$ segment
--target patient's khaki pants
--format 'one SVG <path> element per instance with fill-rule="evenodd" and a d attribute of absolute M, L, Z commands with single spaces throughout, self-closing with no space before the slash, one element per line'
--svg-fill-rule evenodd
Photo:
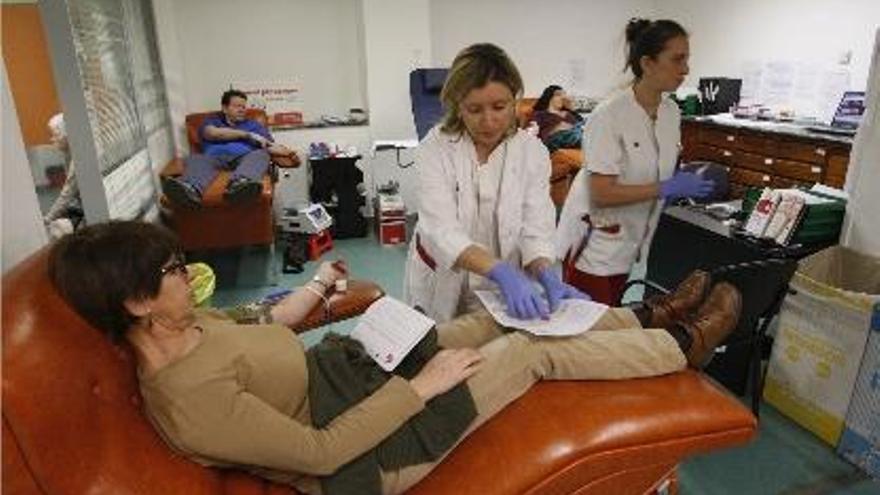
<path fill-rule="evenodd" d="M 469 379 L 468 384 L 477 408 L 478 416 L 465 435 L 470 433 L 542 379 L 559 380 L 581 379 L 610 380 L 661 375 L 684 369 L 686 360 L 677 343 L 666 330 L 658 329 L 643 329 L 631 310 L 611 308 L 588 332 L 572 337 L 536 337 L 520 332 L 504 334 L 491 317 L 485 312 L 466 315 L 437 326 L 440 344 L 447 348 L 478 347 L 485 359 L 479 372 Z M 406 467 L 397 471 L 383 473 L 383 491 L 387 494 L 401 493 L 423 478 L 440 461 Z"/>

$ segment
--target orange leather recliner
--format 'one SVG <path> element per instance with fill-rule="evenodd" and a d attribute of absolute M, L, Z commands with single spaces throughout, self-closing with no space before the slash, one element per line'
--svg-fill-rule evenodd
<path fill-rule="evenodd" d="M 221 495 L 296 495 L 294 488 L 277 485 L 240 471 L 207 468 L 185 459 L 166 446 L 142 412 L 133 356 L 127 348 L 115 346 L 71 310 L 50 286 L 45 249 L 12 269 L 3 277 L 2 352 L 3 371 L 2 484 L 5 493 L 24 495 L 69 495 L 91 493 Z M 699 373 L 686 371 L 660 377 L 622 381 L 543 382 L 537 385 L 465 439 L 432 473 L 409 492 L 418 495 L 449 494 L 464 495 L 561 494 L 642 495 L 666 487 L 665 493 L 677 494 L 676 465 L 693 454 L 745 443 L 756 435 L 756 420 L 746 408 Z M 348 317 L 382 293 L 366 286 L 354 303 L 333 310 Z M 320 322 L 322 310 L 308 319 L 307 327 Z"/>
<path fill-rule="evenodd" d="M 263 178 L 263 193 L 254 201 L 244 203 L 230 204 L 224 200 L 223 195 L 231 173 L 223 170 L 203 194 L 202 208 L 194 209 L 172 204 L 165 196 L 161 199 L 166 222 L 177 234 L 186 250 L 220 249 L 251 245 L 268 245 L 274 243 L 275 231 L 272 205 L 274 192 L 273 181 L 274 167 L 290 168 L 299 166 L 300 162 L 295 153 L 288 156 L 273 155 L 269 171 Z M 198 153 L 202 151 L 199 131 L 205 119 L 217 112 L 205 112 L 186 115 L 186 129 L 191 153 Z M 184 159 L 176 159 L 163 169 L 161 176 L 175 176 L 183 174 Z M 265 111 L 249 109 L 246 117 L 258 121 L 265 125 L 267 121 Z"/>

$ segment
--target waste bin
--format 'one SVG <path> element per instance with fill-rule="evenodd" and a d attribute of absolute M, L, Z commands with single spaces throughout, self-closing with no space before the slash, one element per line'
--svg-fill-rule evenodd
<path fill-rule="evenodd" d="M 880 258 L 865 255 L 841 246 L 834 246 L 803 259 L 791 282 L 792 292 L 785 298 L 780 313 L 779 328 L 769 364 L 763 393 L 766 401 L 831 445 L 836 446 L 841 435 L 872 321 L 875 307 L 880 301 Z"/>

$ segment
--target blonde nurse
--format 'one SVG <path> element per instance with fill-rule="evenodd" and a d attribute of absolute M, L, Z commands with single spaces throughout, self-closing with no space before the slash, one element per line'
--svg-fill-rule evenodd
<path fill-rule="evenodd" d="M 687 32 L 676 21 L 632 19 L 626 29 L 628 52 L 626 66 L 634 75 L 633 83 L 603 102 L 588 120 L 583 141 L 586 165 L 578 174 L 564 205 L 557 233 L 557 254 L 564 259 L 566 281 L 602 303 L 617 304 L 633 263 L 646 257 L 664 202 L 677 198 L 706 196 L 712 192 L 715 183 L 692 173 L 676 172 L 680 138 L 680 113 L 675 103 L 664 94 L 677 90 L 688 73 L 689 44 Z"/>
<path fill-rule="evenodd" d="M 552 266 L 555 258 L 553 239 L 555 212 L 549 194 L 550 161 L 547 150 L 539 140 L 516 126 L 515 103 L 523 88 L 519 72 L 503 50 L 491 44 L 476 44 L 464 49 L 455 57 L 441 93 L 445 114 L 440 124 L 429 132 L 417 149 L 416 161 L 419 178 L 419 221 L 410 247 L 404 285 L 405 298 L 438 321 L 448 320 L 456 315 L 480 307 L 473 290 L 498 288 L 510 315 L 524 319 L 547 318 L 558 306 L 562 299 L 585 296 L 563 282 Z"/>

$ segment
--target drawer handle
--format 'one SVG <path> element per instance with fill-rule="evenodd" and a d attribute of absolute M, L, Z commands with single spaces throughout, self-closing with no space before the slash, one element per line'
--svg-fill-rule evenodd
<path fill-rule="evenodd" d="M 770 182 L 771 179 L 769 175 L 763 175 L 762 180 L 764 182 Z"/>
<path fill-rule="evenodd" d="M 734 142 L 735 140 L 735 136 L 733 135 L 727 135 L 726 138 L 727 141 L 730 142 Z"/>
<path fill-rule="evenodd" d="M 731 157 L 732 156 L 732 152 L 728 151 L 729 150 L 724 150 L 723 152 L 723 156 L 727 157 Z"/>
<path fill-rule="evenodd" d="M 815 150 L 815 153 L 820 156 L 826 156 L 826 149 L 821 147 L 817 147 Z"/>
<path fill-rule="evenodd" d="M 811 173 L 816 174 L 820 174 L 821 172 L 821 167 L 817 166 L 812 166 L 811 169 Z"/>
<path fill-rule="evenodd" d="M 766 165 L 772 165 L 774 162 L 775 161 L 771 158 L 765 158 L 764 163 Z"/>

